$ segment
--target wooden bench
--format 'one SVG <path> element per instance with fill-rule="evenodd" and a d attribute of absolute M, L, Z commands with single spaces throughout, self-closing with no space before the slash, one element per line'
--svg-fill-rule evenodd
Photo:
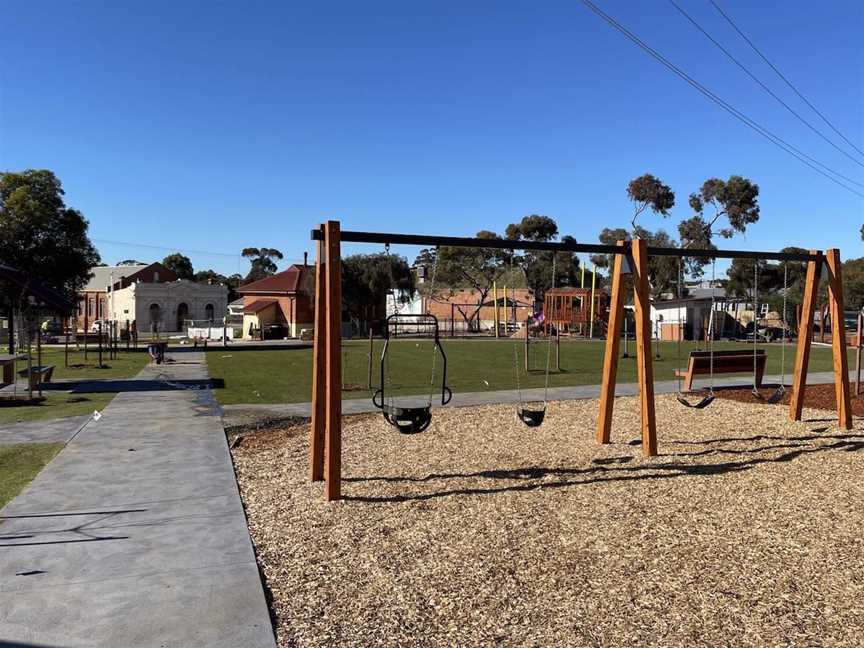
<path fill-rule="evenodd" d="M 35 390 L 38 389 L 40 384 L 50 383 L 55 367 L 54 365 L 49 365 L 43 366 L 35 365 L 29 369 L 26 368 L 18 372 L 19 376 L 26 378 L 29 378 L 29 385 L 31 390 Z"/>
<path fill-rule="evenodd" d="M 752 349 L 713 351 L 713 370 L 714 374 L 742 373 L 753 372 L 754 366 L 754 353 Z M 684 378 L 683 392 L 691 392 L 695 375 L 707 375 L 711 373 L 711 351 L 694 351 L 689 354 L 688 367 L 686 371 L 676 370 L 674 375 Z M 757 350 L 755 358 L 755 382 L 757 387 L 761 386 L 766 366 L 767 356 L 764 350 Z"/>

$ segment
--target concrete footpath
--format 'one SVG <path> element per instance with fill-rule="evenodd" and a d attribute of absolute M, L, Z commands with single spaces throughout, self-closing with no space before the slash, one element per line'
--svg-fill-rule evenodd
<path fill-rule="evenodd" d="M 211 390 L 182 389 L 183 383 L 165 383 L 163 391 L 131 391 L 119 394 L 102 412 L 102 418 L 85 426 L 23 492 L 0 512 L 0 645 L 71 647 L 275 647 L 270 618 L 219 414 Z M 147 380 L 198 380 L 208 377 L 202 352 L 170 353 L 178 363 L 146 368 L 137 378 Z"/>

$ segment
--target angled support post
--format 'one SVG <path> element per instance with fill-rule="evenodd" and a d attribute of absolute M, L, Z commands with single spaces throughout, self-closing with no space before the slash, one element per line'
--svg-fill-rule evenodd
<path fill-rule="evenodd" d="M 326 364 L 326 293 L 324 255 L 324 241 L 318 241 L 316 247 L 315 280 L 314 325 L 312 382 L 312 403 L 310 437 L 310 481 L 322 481 L 324 477 L 324 455 L 326 416 L 325 368 Z M 323 224 L 320 228 L 323 233 Z"/>
<path fill-rule="evenodd" d="M 612 284 L 609 310 L 608 329 L 605 347 L 598 420 L 596 436 L 598 443 L 605 444 L 610 443 L 618 363 L 620 339 L 620 333 L 623 317 L 624 288 L 622 274 L 623 255 L 627 252 L 628 248 L 625 241 L 618 241 L 617 245 L 621 247 L 623 253 L 615 255 L 612 277 Z"/>
<path fill-rule="evenodd" d="M 801 420 L 806 387 L 809 358 L 814 330 L 814 317 L 820 276 L 824 258 L 818 250 L 811 250 L 810 254 L 814 256 L 808 261 L 798 329 L 798 339 L 789 414 L 791 420 L 796 421 Z"/>
<path fill-rule="evenodd" d="M 645 239 L 637 239 L 631 243 L 633 263 L 633 276 L 636 328 L 637 364 L 640 393 L 641 425 L 642 448 L 644 456 L 655 456 L 657 452 L 656 417 L 655 411 L 653 361 L 651 350 L 650 292 L 647 245 Z"/>
<path fill-rule="evenodd" d="M 839 426 L 850 431 L 853 427 L 853 420 L 851 406 L 851 393 L 849 375 L 844 314 L 844 299 L 842 282 L 841 261 L 839 249 L 834 248 L 826 251 L 826 259 L 828 271 L 828 291 L 835 386 L 835 392 Z"/>
<path fill-rule="evenodd" d="M 325 474 L 326 486 L 325 491 L 327 501 L 339 500 L 341 496 L 341 308 L 341 249 L 340 226 L 339 221 L 326 221 L 324 235 L 325 261 L 326 355 L 325 386 L 326 413 L 325 436 Z"/>

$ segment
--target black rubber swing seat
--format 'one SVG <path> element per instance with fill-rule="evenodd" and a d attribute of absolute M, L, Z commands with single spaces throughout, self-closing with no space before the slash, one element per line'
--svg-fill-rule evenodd
<path fill-rule="evenodd" d="M 710 392 L 700 400 L 694 403 L 692 403 L 686 399 L 683 395 L 679 394 L 677 396 L 677 401 L 688 408 L 699 409 L 703 409 L 710 405 L 714 401 L 716 397 L 713 392 Z"/>
<path fill-rule="evenodd" d="M 431 406 L 417 407 L 410 408 L 390 406 L 385 405 L 382 409 L 383 416 L 390 425 L 396 428 L 399 433 L 404 434 L 415 434 L 425 431 L 429 426 L 432 419 Z"/>
<path fill-rule="evenodd" d="M 753 396 L 759 400 L 771 404 L 776 404 L 780 402 L 785 394 L 785 386 L 781 385 L 770 396 L 766 398 L 754 387 L 752 391 Z"/>
<path fill-rule="evenodd" d="M 517 409 L 517 417 L 528 427 L 537 427 L 541 425 L 545 418 L 545 409 L 537 410 L 521 407 Z"/>

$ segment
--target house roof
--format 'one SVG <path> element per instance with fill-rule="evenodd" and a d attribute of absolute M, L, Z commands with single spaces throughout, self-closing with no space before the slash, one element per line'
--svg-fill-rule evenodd
<path fill-rule="evenodd" d="M 275 274 L 239 287 L 236 291 L 241 294 L 290 294 L 298 292 L 301 288 L 306 274 L 310 268 L 309 266 L 301 266 L 294 264 L 284 271 Z"/>
<path fill-rule="evenodd" d="M 262 311 L 272 306 L 277 303 L 277 299 L 260 299 L 254 301 L 248 305 L 244 307 L 244 313 L 257 313 Z"/>
<path fill-rule="evenodd" d="M 106 291 L 107 287 L 111 281 L 113 274 L 113 279 L 115 283 L 126 277 L 136 273 L 153 264 L 145 265 L 104 266 L 99 266 L 91 268 L 91 277 L 82 290 L 91 292 L 98 291 Z"/>

